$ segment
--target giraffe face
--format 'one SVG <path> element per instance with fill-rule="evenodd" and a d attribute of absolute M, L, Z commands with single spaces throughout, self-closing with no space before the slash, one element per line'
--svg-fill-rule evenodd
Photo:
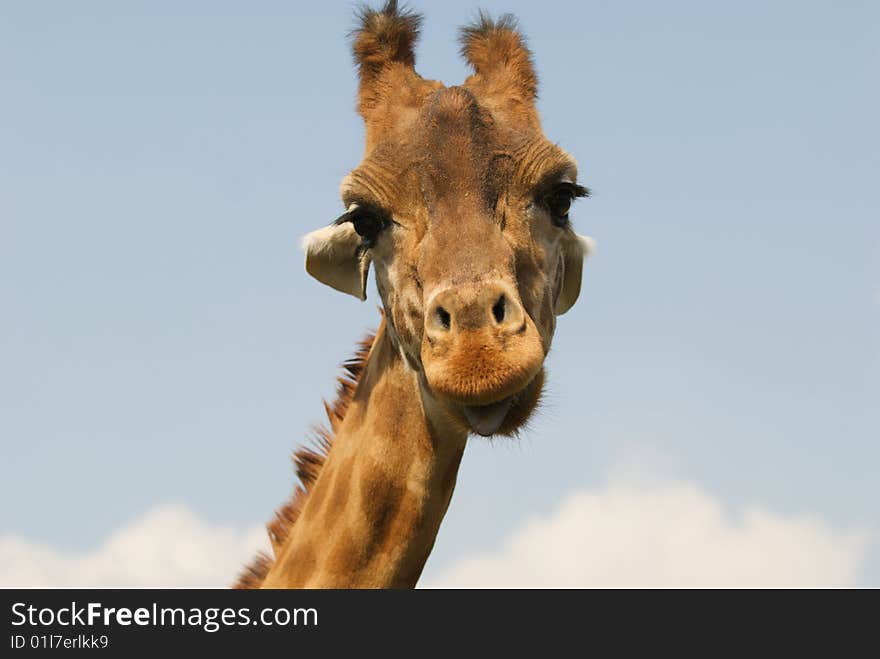
<path fill-rule="evenodd" d="M 408 67 L 391 68 L 400 79 L 386 79 L 380 87 L 366 87 L 362 65 L 361 110 L 367 120 L 367 156 L 343 181 L 340 192 L 346 212 L 330 226 L 305 237 L 307 271 L 326 284 L 364 299 L 369 267 L 373 265 L 391 339 L 418 375 L 424 394 L 439 403 L 452 421 L 480 435 L 512 434 L 528 419 L 539 399 L 543 382 L 543 364 L 552 342 L 557 316 L 572 307 L 580 291 L 582 263 L 592 243 L 573 232 L 568 208 L 588 191 L 578 184 L 575 160 L 545 138 L 528 94 L 517 86 L 522 74 L 508 80 L 476 75 L 462 86 L 449 88 L 411 76 Z M 374 98 L 390 89 L 401 90 L 395 98 Z"/>

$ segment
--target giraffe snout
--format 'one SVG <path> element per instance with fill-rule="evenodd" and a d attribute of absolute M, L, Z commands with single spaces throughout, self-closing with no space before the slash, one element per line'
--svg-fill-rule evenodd
<path fill-rule="evenodd" d="M 432 391 L 459 403 L 483 405 L 495 402 L 516 394 L 530 383 L 542 366 L 544 354 L 539 334 L 532 320 L 526 312 L 515 288 L 503 281 L 469 283 L 447 288 L 433 295 L 427 305 L 421 354 L 425 374 Z"/>
<path fill-rule="evenodd" d="M 492 282 L 450 287 L 434 295 L 426 310 L 425 329 L 431 341 L 440 342 L 453 340 L 458 333 L 488 329 L 499 336 L 524 332 L 526 328 L 526 314 L 516 292 L 510 285 L 500 282 Z"/>

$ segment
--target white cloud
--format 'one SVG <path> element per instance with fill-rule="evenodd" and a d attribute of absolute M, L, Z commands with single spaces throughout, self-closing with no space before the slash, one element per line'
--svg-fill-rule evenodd
<path fill-rule="evenodd" d="M 867 549 L 868 532 L 836 530 L 815 515 L 779 515 L 758 506 L 750 506 L 737 513 L 729 513 L 715 497 L 695 485 L 680 481 L 639 485 L 614 477 L 604 488 L 572 492 L 548 517 L 531 519 L 514 531 L 497 551 L 464 558 L 430 580 L 427 587 L 710 587 L 837 586 L 854 585 Z"/>
<path fill-rule="evenodd" d="M 867 532 L 835 529 L 815 515 L 779 515 L 755 505 L 732 514 L 711 494 L 688 482 L 667 480 L 645 473 L 644 464 L 619 463 L 605 487 L 571 493 L 550 515 L 525 521 L 497 551 L 464 558 L 428 581 L 427 587 L 760 586 L 842 586 L 855 584 L 869 542 Z M 48 546 L 15 536 L 0 536 L 0 587 L 59 586 L 228 586 L 256 551 L 267 547 L 266 535 L 261 525 L 244 529 L 207 523 L 181 504 L 158 506 L 122 528 L 90 553 L 68 555 Z"/>
<path fill-rule="evenodd" d="M 100 546 L 91 552 L 78 555 L 66 555 L 48 546 L 15 536 L 0 536 L 0 587 L 203 586 L 227 586 L 232 583 L 243 565 L 259 550 L 267 547 L 266 534 L 262 527 L 243 529 L 208 524 L 183 505 L 164 505 L 155 508 L 114 533 Z"/>

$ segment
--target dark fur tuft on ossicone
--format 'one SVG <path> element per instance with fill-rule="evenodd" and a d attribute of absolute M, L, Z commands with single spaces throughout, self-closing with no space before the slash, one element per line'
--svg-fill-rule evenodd
<path fill-rule="evenodd" d="M 407 9 L 399 9 L 397 0 L 389 0 L 382 9 L 377 10 L 363 5 L 357 12 L 358 27 L 351 33 L 353 53 L 362 78 L 377 74 L 390 63 L 396 62 L 412 67 L 415 61 L 414 47 L 419 35 L 422 16 Z"/>
<path fill-rule="evenodd" d="M 465 60 L 471 65 L 478 76 L 503 75 L 509 84 L 519 89 L 529 101 L 537 97 L 538 81 L 531 54 L 519 29 L 516 18 L 510 14 L 505 14 L 494 21 L 487 12 L 481 10 L 476 20 L 472 23 L 461 28 L 459 33 L 460 51 Z"/>

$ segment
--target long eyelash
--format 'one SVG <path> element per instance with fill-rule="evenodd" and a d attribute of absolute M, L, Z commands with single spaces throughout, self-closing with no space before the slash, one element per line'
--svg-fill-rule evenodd
<path fill-rule="evenodd" d="M 572 199 L 587 197 L 591 196 L 591 192 L 587 187 L 572 183 L 565 182 L 558 185 L 555 189 L 556 191 L 563 189 L 567 190 L 571 195 Z"/>
<path fill-rule="evenodd" d="M 586 198 L 590 197 L 592 193 L 590 189 L 584 186 L 568 182 L 563 182 L 551 188 L 545 192 L 539 192 L 536 199 L 544 199 L 553 192 L 565 189 L 571 196 L 572 200 L 579 198 Z"/>
<path fill-rule="evenodd" d="M 341 215 L 332 222 L 332 225 L 341 225 L 352 220 L 352 211 L 347 211 Z"/>
<path fill-rule="evenodd" d="M 577 198 L 590 197 L 592 193 L 590 189 L 584 186 L 572 184 L 573 198 Z"/>
<path fill-rule="evenodd" d="M 334 225 L 339 225 L 353 220 L 353 216 L 358 212 L 362 212 L 369 213 L 382 218 L 387 223 L 394 223 L 391 215 L 386 209 L 370 201 L 362 201 L 356 199 L 349 204 L 348 209 L 333 222 Z"/>

